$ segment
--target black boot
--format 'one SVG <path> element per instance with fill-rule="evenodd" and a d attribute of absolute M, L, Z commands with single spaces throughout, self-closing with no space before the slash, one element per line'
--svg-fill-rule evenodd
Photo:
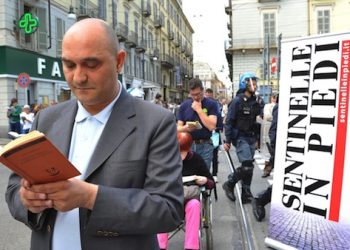
<path fill-rule="evenodd" d="M 250 190 L 251 189 L 243 188 L 242 186 L 242 194 L 241 196 L 242 204 L 246 204 L 251 202 L 251 199 L 253 196 Z"/>
<path fill-rule="evenodd" d="M 254 215 L 257 220 L 258 221 L 262 221 L 265 217 L 265 209 L 263 205 L 261 205 L 259 198 L 252 198 L 252 210 Z"/>
<path fill-rule="evenodd" d="M 223 183 L 222 187 L 225 192 L 226 196 L 232 201 L 235 201 L 236 199 L 234 193 L 234 185 L 233 187 L 230 181 L 227 181 Z"/>
<path fill-rule="evenodd" d="M 272 189 L 272 185 L 265 190 L 261 192 L 257 195 L 257 197 L 252 199 L 252 207 L 253 213 L 255 217 L 258 221 L 260 221 L 265 218 L 265 210 L 264 206 L 271 202 Z"/>
<path fill-rule="evenodd" d="M 228 177 L 228 181 L 227 181 L 222 185 L 223 189 L 224 190 L 226 195 L 231 201 L 235 201 L 236 199 L 236 198 L 234 194 L 234 187 L 237 182 L 242 179 L 242 167 L 237 167 L 239 168 L 235 169 L 234 173 L 230 174 Z"/>

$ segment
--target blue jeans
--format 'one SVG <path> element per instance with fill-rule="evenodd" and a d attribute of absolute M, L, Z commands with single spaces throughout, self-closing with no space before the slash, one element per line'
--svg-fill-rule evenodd
<path fill-rule="evenodd" d="M 236 152 L 240 163 L 244 162 L 245 161 L 253 161 L 254 159 L 255 149 L 255 145 L 256 141 L 255 137 L 238 137 L 236 147 Z"/>
<path fill-rule="evenodd" d="M 193 151 L 197 153 L 202 157 L 206 164 L 210 172 L 210 169 L 211 165 L 213 156 L 213 152 L 214 148 L 212 144 L 211 143 L 207 143 L 197 144 L 193 143 L 192 146 L 192 151 Z"/>
<path fill-rule="evenodd" d="M 250 187 L 252 179 L 253 173 L 255 148 L 255 144 L 256 140 L 254 136 L 250 137 L 244 136 L 240 136 L 237 140 L 236 149 L 236 153 L 239 160 L 239 161 L 242 165 L 241 167 L 237 168 L 235 172 L 230 174 L 228 178 L 230 182 L 234 185 L 240 180 L 242 180 L 242 190 L 249 190 L 250 192 Z"/>

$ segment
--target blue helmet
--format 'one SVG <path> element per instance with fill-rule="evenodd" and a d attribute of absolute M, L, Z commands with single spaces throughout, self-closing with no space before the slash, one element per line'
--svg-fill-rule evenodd
<path fill-rule="evenodd" d="M 244 90 L 247 89 L 247 85 L 248 87 L 246 80 L 249 79 L 256 80 L 256 82 L 258 78 L 257 77 L 254 73 L 250 72 L 247 72 L 243 74 L 240 77 L 239 84 L 239 88 L 240 90 Z"/>

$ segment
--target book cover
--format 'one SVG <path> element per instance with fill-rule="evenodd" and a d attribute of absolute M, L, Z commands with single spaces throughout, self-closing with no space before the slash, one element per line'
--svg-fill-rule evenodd
<path fill-rule="evenodd" d="M 33 131 L 12 141 L 3 147 L 0 151 L 0 162 L 9 168 L 14 172 L 27 180 L 33 184 L 39 184 L 64 180 L 80 175 L 80 173 L 58 149 L 46 138 L 44 134 L 38 131 Z"/>

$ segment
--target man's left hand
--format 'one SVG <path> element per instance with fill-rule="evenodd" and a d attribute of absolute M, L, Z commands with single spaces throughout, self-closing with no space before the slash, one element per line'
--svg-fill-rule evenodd
<path fill-rule="evenodd" d="M 68 179 L 69 180 L 37 185 L 32 185 L 31 188 L 32 191 L 42 193 L 47 193 L 47 200 L 52 200 L 53 206 L 57 211 L 64 212 L 69 211 L 75 208 L 82 207 L 92 210 L 97 196 L 98 186 L 75 178 Z"/>
<path fill-rule="evenodd" d="M 201 102 L 193 101 L 192 106 L 191 104 L 192 109 L 198 113 L 202 110 L 202 106 Z"/>

